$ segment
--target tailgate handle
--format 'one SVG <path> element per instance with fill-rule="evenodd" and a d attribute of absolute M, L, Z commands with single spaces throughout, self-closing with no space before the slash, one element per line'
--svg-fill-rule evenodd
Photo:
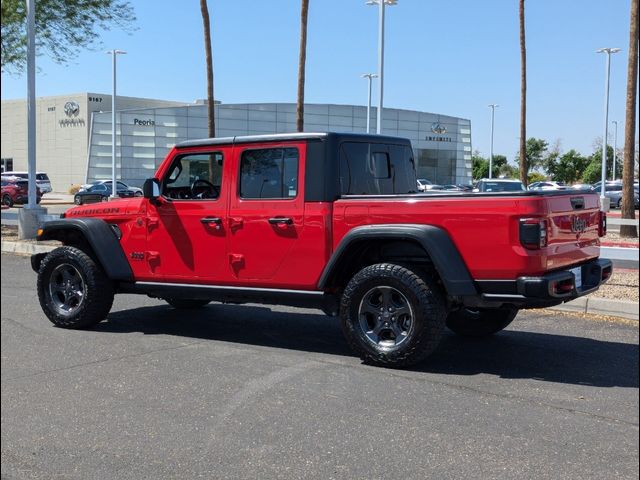
<path fill-rule="evenodd" d="M 584 201 L 584 197 L 572 197 L 570 200 L 572 206 L 574 210 L 584 209 L 584 205 L 585 205 Z"/>

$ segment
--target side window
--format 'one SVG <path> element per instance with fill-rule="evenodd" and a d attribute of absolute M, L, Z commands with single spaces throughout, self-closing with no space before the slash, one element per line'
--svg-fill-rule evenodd
<path fill-rule="evenodd" d="M 107 189 L 107 187 L 103 184 L 98 184 L 93 187 L 93 191 L 106 191 Z"/>
<path fill-rule="evenodd" d="M 297 148 L 270 148 L 264 149 L 244 150 L 241 156 L 240 167 L 240 182 L 239 189 L 240 197 L 244 199 L 287 199 L 296 198 L 298 191 L 298 164 L 299 156 Z"/>
<path fill-rule="evenodd" d="M 398 194 L 414 193 L 416 191 L 417 179 L 412 149 L 402 145 L 350 142 L 344 142 L 340 148 L 340 174 L 341 194 L 363 195 Z"/>
<path fill-rule="evenodd" d="M 167 197 L 175 199 L 208 200 L 219 198 L 222 179 L 223 153 L 219 152 L 188 154 L 177 157 L 174 161 L 162 185 L 162 194 Z"/>

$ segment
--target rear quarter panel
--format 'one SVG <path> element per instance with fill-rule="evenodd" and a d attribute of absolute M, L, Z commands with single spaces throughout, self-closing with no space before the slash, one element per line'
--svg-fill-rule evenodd
<path fill-rule="evenodd" d="M 334 202 L 333 248 L 335 249 L 346 233 L 354 227 L 371 224 L 421 224 L 437 226 L 446 231 L 461 254 L 472 277 L 477 280 L 488 279 L 512 279 L 526 275 L 538 275 L 599 256 L 599 240 L 597 234 L 597 222 L 578 238 L 573 234 L 567 221 L 566 207 L 571 211 L 570 196 L 553 201 L 550 196 L 484 196 L 473 194 L 454 197 L 426 197 L 422 196 L 392 197 L 345 198 Z M 548 247 L 536 251 L 524 249 L 519 240 L 519 220 L 524 217 L 551 217 L 550 242 Z M 586 204 L 583 214 L 594 220 L 593 216 L 597 214 L 597 195 Z"/>

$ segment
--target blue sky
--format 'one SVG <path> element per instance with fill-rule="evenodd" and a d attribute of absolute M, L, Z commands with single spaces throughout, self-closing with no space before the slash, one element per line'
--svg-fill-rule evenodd
<path fill-rule="evenodd" d="M 399 0 L 397 5 L 387 9 L 385 63 L 385 106 L 453 115 L 472 119 L 472 147 L 487 155 L 489 147 L 489 103 L 497 103 L 494 151 L 513 160 L 518 149 L 520 88 L 518 0 L 459 0 L 453 1 Z M 551 144 L 559 139 L 564 151 L 575 148 L 585 154 L 592 153 L 595 138 L 602 135 L 605 57 L 594 52 L 599 47 L 621 47 L 622 51 L 612 57 L 610 120 L 619 120 L 618 145 L 623 143 L 629 16 L 629 0 L 526 0 L 528 90 L 527 136 L 543 137 Z M 37 96 L 87 91 L 106 93 L 111 92 L 110 57 L 102 52 L 107 48 L 125 49 L 129 54 L 118 58 L 118 93 L 122 95 L 190 101 L 207 96 L 199 0 L 168 1 L 134 0 L 138 30 L 129 35 L 119 31 L 103 32 L 103 46 L 93 51 L 84 51 L 67 66 L 59 66 L 42 57 L 38 57 Z M 224 103 L 245 102 L 295 102 L 296 96 L 300 0 L 209 0 L 213 31 L 215 97 Z M 377 8 L 366 6 L 364 0 L 310 0 L 305 101 L 311 103 L 366 104 L 366 81 L 360 75 L 377 69 Z M 26 97 L 26 78 L 2 74 L 2 99 Z"/>

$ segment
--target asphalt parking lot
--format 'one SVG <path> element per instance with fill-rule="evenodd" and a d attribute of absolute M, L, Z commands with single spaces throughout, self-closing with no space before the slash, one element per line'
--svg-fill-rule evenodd
<path fill-rule="evenodd" d="M 590 320 L 556 313 L 522 312 L 509 329 L 487 340 L 474 341 L 447 334 L 438 352 L 420 367 L 405 372 L 364 366 L 352 355 L 343 339 L 337 319 L 297 309 L 213 304 L 197 312 L 180 312 L 157 300 L 133 296 L 117 296 L 111 316 L 92 331 L 71 331 L 54 328 L 42 314 L 35 293 L 35 277 L 25 257 L 2 255 L 1 283 L 2 309 L 2 479 L 279 478 L 287 479 L 510 478 L 638 478 L 638 324 Z"/>

